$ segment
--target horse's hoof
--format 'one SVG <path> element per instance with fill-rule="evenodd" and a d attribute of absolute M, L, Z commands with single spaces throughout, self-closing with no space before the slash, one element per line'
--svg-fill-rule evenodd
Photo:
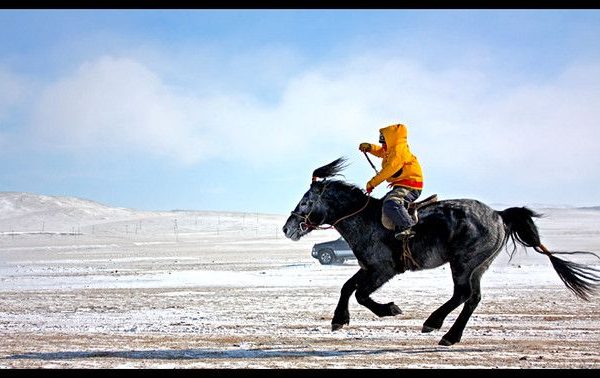
<path fill-rule="evenodd" d="M 439 345 L 446 346 L 450 346 L 454 344 L 454 343 L 447 340 L 443 338 L 442 338 L 438 344 Z"/>
<path fill-rule="evenodd" d="M 332 324 L 332 332 L 336 331 L 343 328 L 344 325 L 343 324 L 339 324 L 336 323 Z"/>
<path fill-rule="evenodd" d="M 437 330 L 437 328 L 435 328 L 425 325 L 423 325 L 422 330 L 421 332 L 423 333 L 427 333 Z"/>
<path fill-rule="evenodd" d="M 394 316 L 402 314 L 402 310 L 396 305 L 395 304 L 391 304 L 390 307 L 390 312 L 392 316 Z"/>

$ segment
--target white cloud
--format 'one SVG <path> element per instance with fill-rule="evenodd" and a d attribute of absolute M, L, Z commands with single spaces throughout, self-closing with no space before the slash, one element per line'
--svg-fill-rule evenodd
<path fill-rule="evenodd" d="M 409 125 L 409 141 L 413 150 L 422 160 L 428 173 L 434 170 L 452 172 L 456 178 L 473 177 L 499 178 L 506 180 L 536 181 L 552 184 L 573 182 L 584 177 L 598 177 L 600 129 L 597 124 L 600 117 L 600 65 L 572 65 L 562 74 L 543 85 L 519 84 L 500 90 L 494 87 L 497 77 L 492 73 L 456 69 L 432 70 L 401 59 L 388 58 L 383 60 L 365 55 L 361 58 L 346 60 L 344 65 L 333 65 L 311 72 L 291 83 L 286 92 L 286 103 L 281 107 L 282 115 L 296 114 L 300 124 L 316 126 L 311 132 L 305 132 L 310 138 L 330 140 L 333 148 L 341 149 L 343 145 L 361 140 L 376 141 L 378 128 L 391 122 L 401 122 Z"/>
<path fill-rule="evenodd" d="M 100 148 L 118 149 L 125 147 L 172 157 L 176 157 L 185 162 L 194 162 L 206 153 L 208 146 L 201 137 L 207 128 L 193 118 L 195 101 L 167 86 L 152 72 L 143 65 L 133 60 L 108 57 L 104 57 L 96 61 L 85 63 L 72 75 L 49 86 L 42 94 L 33 118 L 34 126 L 42 141 L 58 147 L 79 149 Z"/>
<path fill-rule="evenodd" d="M 26 92 L 26 85 L 24 79 L 20 76 L 0 66 L 0 121 L 2 121 L 13 108 L 23 99 Z"/>
<path fill-rule="evenodd" d="M 560 185 L 569 185 L 585 176 L 599 178 L 600 150 L 597 145 L 600 135 L 598 120 L 600 116 L 600 109 L 597 105 L 600 100 L 600 65 L 572 65 L 556 79 L 543 85 L 518 85 L 504 96 L 494 101 L 485 101 L 480 104 L 481 113 L 476 119 L 483 129 L 476 134 L 478 143 L 473 150 L 474 156 L 484 156 L 484 162 L 489 162 L 492 168 L 511 169 L 515 178 L 537 180 L 543 175 L 545 180 L 554 181 Z"/>
<path fill-rule="evenodd" d="M 5 150 L 11 146 L 11 136 L 8 132 L 4 124 L 9 120 L 11 115 L 19 108 L 26 96 L 28 88 L 28 84 L 24 77 L 21 76 L 0 65 L 0 149 Z"/>
<path fill-rule="evenodd" d="M 42 95 L 34 117 L 36 127 L 44 139 L 57 146 L 69 148 L 93 148 L 106 145 L 115 149 L 133 147 L 140 151 L 166 156 L 187 163 L 193 163 L 212 157 L 257 164 L 319 154 L 325 151 L 354 151 L 360 141 L 376 142 L 378 128 L 390 123 L 401 122 L 409 125 L 409 142 L 429 170 L 453 170 L 455 177 L 512 175 L 515 180 L 540 176 L 556 179 L 570 175 L 582 175 L 580 168 L 597 175 L 600 151 L 595 144 L 600 139 L 596 120 L 600 118 L 599 65 L 572 66 L 561 75 L 543 85 L 514 84 L 501 90 L 494 87 L 498 73 L 453 68 L 433 70 L 406 59 L 365 54 L 311 67 L 302 72 L 291 73 L 276 101 L 265 101 L 242 85 L 237 90 L 216 95 L 189 88 L 172 87 L 140 61 L 126 58 L 105 57 L 85 63 L 78 71 L 46 88 Z M 281 70 L 276 79 L 281 87 Z"/>

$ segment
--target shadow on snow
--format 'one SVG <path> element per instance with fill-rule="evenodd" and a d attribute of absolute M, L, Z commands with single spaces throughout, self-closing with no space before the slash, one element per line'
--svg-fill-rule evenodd
<path fill-rule="evenodd" d="M 103 351 L 77 351 L 55 352 L 38 352 L 18 354 L 5 357 L 9 359 L 29 359 L 52 360 L 63 360 L 89 358 L 113 358 L 136 359 L 163 359 L 174 360 L 197 359 L 234 359 L 257 358 L 270 358 L 319 357 L 340 357 L 352 355 L 376 355 L 389 353 L 414 354 L 442 352 L 446 353 L 483 352 L 492 351 L 494 348 L 472 348 L 468 349 L 439 347 L 424 347 L 426 348 L 384 349 L 370 350 L 366 349 L 330 350 L 301 350 L 279 349 L 242 349 L 228 350 L 206 349 L 162 350 Z"/>

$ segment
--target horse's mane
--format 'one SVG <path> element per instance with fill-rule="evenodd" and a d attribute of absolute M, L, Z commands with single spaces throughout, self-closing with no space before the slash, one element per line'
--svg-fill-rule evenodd
<path fill-rule="evenodd" d="M 356 185 L 342 180 L 335 179 L 333 180 L 327 180 L 328 185 L 332 184 L 336 185 L 339 189 L 341 188 L 346 190 L 351 193 L 358 194 L 360 193 L 362 195 L 361 198 L 366 195 L 363 190 Z"/>
<path fill-rule="evenodd" d="M 341 174 L 340 172 L 347 167 L 347 160 L 345 157 L 341 157 L 324 166 L 318 168 L 313 171 L 313 178 L 330 178 Z"/>
<path fill-rule="evenodd" d="M 318 168 L 313 171 L 313 178 L 317 178 L 326 179 L 331 178 L 337 176 L 343 176 L 340 172 L 348 166 L 347 162 L 347 158 L 341 157 L 324 166 Z M 358 193 L 362 194 L 361 199 L 365 194 L 362 189 L 355 185 L 339 179 L 325 180 L 329 184 L 333 184 L 339 187 L 342 187 L 352 193 L 358 194 Z"/>

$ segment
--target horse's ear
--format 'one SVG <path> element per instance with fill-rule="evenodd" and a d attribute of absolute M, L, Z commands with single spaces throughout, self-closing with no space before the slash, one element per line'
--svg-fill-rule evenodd
<path fill-rule="evenodd" d="M 323 178 L 316 177 L 314 178 L 316 179 L 311 182 L 310 188 L 313 192 L 318 194 L 322 192 L 323 190 L 327 185 L 327 179 Z"/>
<path fill-rule="evenodd" d="M 319 177 L 313 176 L 312 179 L 311 183 L 311 187 L 314 187 L 315 185 L 324 184 L 326 183 L 327 179 Z"/>

